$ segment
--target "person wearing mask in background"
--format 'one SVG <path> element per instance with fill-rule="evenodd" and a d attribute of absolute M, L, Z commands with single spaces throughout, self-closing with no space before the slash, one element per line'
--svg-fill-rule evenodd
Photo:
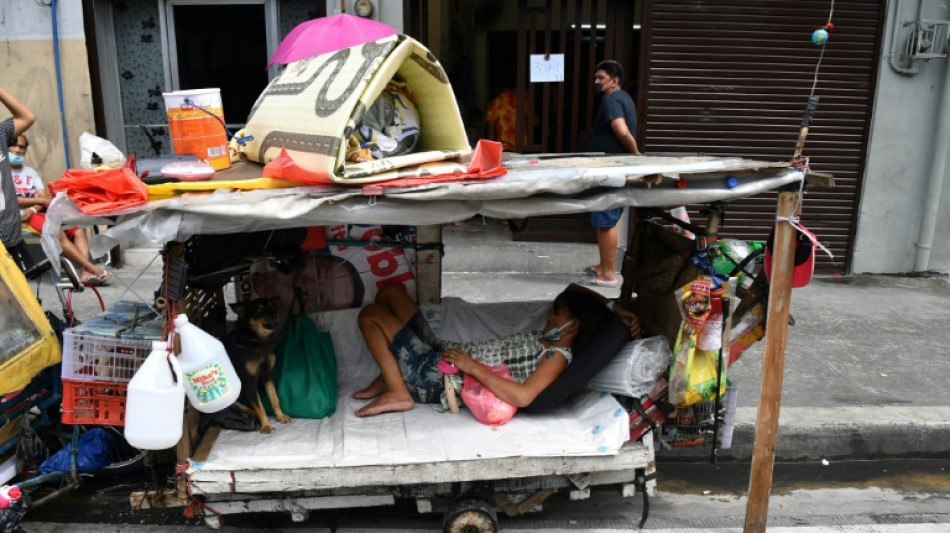
<path fill-rule="evenodd" d="M 636 107 L 630 95 L 621 88 L 624 73 L 621 64 L 612 60 L 606 60 L 596 64 L 594 76 L 594 91 L 602 96 L 601 105 L 595 117 L 588 149 L 593 152 L 640 154 L 637 143 L 633 133 L 636 129 L 637 121 Z M 587 285 L 609 287 L 616 287 L 618 283 L 616 275 L 616 256 L 619 240 L 619 236 L 616 225 L 624 209 L 619 207 L 610 210 L 591 213 L 591 225 L 596 229 L 600 259 L 599 263 L 584 269 L 588 276 L 581 282 Z"/>
<path fill-rule="evenodd" d="M 51 200 L 42 180 L 37 171 L 31 167 L 23 165 L 29 145 L 28 137 L 20 134 L 9 150 L 10 166 L 22 222 L 28 225 L 30 231 L 41 234 L 45 218 L 45 212 Z M 64 256 L 81 268 L 81 281 L 97 286 L 105 284 L 112 275 L 90 260 L 87 233 L 76 226 L 59 232 L 59 240 Z"/>
<path fill-rule="evenodd" d="M 9 147 L 15 144 L 17 138 L 31 126 L 35 120 L 35 115 L 23 104 L 11 94 L 0 87 L 0 102 L 13 116 L 0 122 L 0 186 L 3 195 L 2 210 L 0 210 L 0 241 L 7 250 L 13 257 L 23 271 L 28 270 L 33 264 L 23 242 L 21 231 L 21 220 L 14 183 L 12 177 L 8 151 Z"/>

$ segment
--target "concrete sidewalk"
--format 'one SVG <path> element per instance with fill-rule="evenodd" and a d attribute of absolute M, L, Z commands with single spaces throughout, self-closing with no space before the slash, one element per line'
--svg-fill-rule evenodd
<path fill-rule="evenodd" d="M 946 277 L 920 278 L 881 276 L 817 277 L 809 286 L 793 291 L 791 312 L 796 324 L 789 328 L 779 433 L 776 458 L 780 460 L 950 455 L 950 369 L 946 354 L 950 352 L 950 283 Z M 445 226 L 443 295 L 478 302 L 552 300 L 568 283 L 580 280 L 582 269 L 597 257 L 596 245 L 580 244 L 511 242 L 507 227 L 496 225 L 481 226 Z M 720 452 L 720 458 L 748 459 L 751 455 L 760 385 L 763 342 L 757 343 L 729 369 L 729 378 L 739 386 L 739 407 L 732 449 Z M 137 249 L 124 252 L 126 266 L 117 272 L 110 287 L 99 288 L 107 305 L 122 299 L 149 299 L 160 283 L 161 258 L 147 264 L 158 255 L 157 249 Z M 98 305 L 93 295 L 84 293 L 74 298 L 80 318 L 94 315 Z M 661 457 L 689 457 L 709 454 L 707 449 L 660 451 Z M 616 296 L 620 289 L 600 289 L 605 296 Z"/>

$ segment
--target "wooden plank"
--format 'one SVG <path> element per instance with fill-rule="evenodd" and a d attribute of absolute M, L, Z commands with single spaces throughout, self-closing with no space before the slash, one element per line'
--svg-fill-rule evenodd
<path fill-rule="evenodd" d="M 744 533 L 764 533 L 766 526 L 780 408 L 791 294 L 791 288 L 796 230 L 789 222 L 777 222 L 775 230 L 772 269 L 767 315 L 768 319 L 763 360 L 763 367 L 750 481 L 744 528 Z M 786 219 L 796 214 L 800 197 L 797 191 L 779 192 L 777 214 L 779 220 Z"/>
<path fill-rule="evenodd" d="M 261 469 L 238 471 L 210 471 L 198 470 L 191 473 L 190 478 L 197 492 L 206 494 L 280 492 L 361 487 L 400 486 L 433 483 L 474 481 L 552 475 L 565 475 L 597 472 L 628 471 L 646 467 L 654 461 L 653 449 L 639 443 L 626 443 L 617 455 L 580 457 L 514 457 L 499 459 L 460 461 L 444 461 L 435 463 L 287 469 Z"/>
<path fill-rule="evenodd" d="M 441 300 L 442 250 L 442 225 L 432 225 L 430 226 L 418 226 L 416 234 L 417 246 L 417 269 L 416 273 L 417 301 L 420 305 L 429 304 L 438 304 Z"/>
<path fill-rule="evenodd" d="M 132 510 L 154 509 L 160 509 L 178 507 L 184 506 L 187 502 L 181 502 L 177 495 L 177 491 L 161 491 L 157 492 L 147 491 L 138 491 L 130 493 L 130 505 Z"/>
<path fill-rule="evenodd" d="M 395 504 L 395 499 L 393 495 L 379 494 L 377 495 L 357 495 L 305 497 L 269 498 L 256 498 L 245 501 L 214 502 L 212 506 L 216 512 L 226 515 L 231 514 L 266 512 L 284 512 L 297 513 L 303 510 L 312 510 L 369 507 L 387 506 Z"/>

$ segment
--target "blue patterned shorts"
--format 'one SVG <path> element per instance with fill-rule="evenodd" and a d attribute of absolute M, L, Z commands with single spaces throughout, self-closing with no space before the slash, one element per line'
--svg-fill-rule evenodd
<path fill-rule="evenodd" d="M 419 403 L 440 403 L 444 385 L 442 375 L 438 370 L 438 364 L 443 352 L 442 343 L 434 334 L 419 310 L 402 329 L 396 333 L 390 345 L 391 350 L 395 356 L 407 387 L 414 400 Z"/>
<path fill-rule="evenodd" d="M 591 217 L 591 226 L 595 228 L 610 228 L 615 227 L 623 212 L 623 207 L 619 207 L 610 210 L 590 213 Z"/>

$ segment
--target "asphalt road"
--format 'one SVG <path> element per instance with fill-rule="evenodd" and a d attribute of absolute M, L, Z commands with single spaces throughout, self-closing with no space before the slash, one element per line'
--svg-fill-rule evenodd
<path fill-rule="evenodd" d="M 938 460 L 910 460 L 776 463 L 769 509 L 769 531 L 792 526 L 797 533 L 816 533 L 821 531 L 881 533 L 950 531 L 950 459 Z M 668 462 L 659 464 L 659 494 L 651 500 L 650 516 L 644 529 L 654 531 L 740 531 L 744 521 L 749 463 Z M 204 528 L 200 518 L 184 519 L 181 508 L 162 511 L 131 511 L 127 497 L 130 491 L 147 487 L 148 477 L 140 475 L 112 480 L 92 479 L 80 489 L 29 512 L 22 526 L 29 532 L 76 531 L 178 531 Z M 305 523 L 293 523 L 286 514 L 260 513 L 225 517 L 225 531 L 299 531 L 328 532 L 441 531 L 441 515 L 419 515 L 412 501 L 400 501 L 393 507 L 313 512 Z M 572 501 L 556 496 L 546 501 L 543 511 L 518 517 L 500 517 L 503 531 L 572 531 L 607 532 L 636 530 L 642 511 L 641 497 L 622 498 L 617 490 L 603 489 L 593 491 L 589 500 Z"/>

